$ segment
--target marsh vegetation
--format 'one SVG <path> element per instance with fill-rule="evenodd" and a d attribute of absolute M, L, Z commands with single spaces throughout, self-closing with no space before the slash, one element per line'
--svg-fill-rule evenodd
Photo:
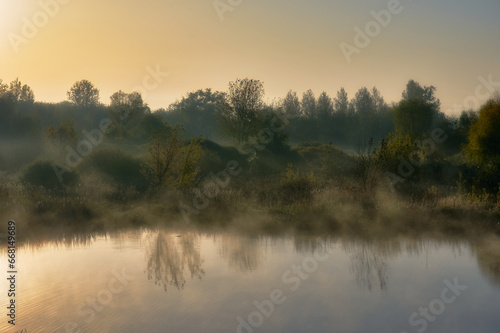
<path fill-rule="evenodd" d="M 99 102 L 99 90 L 86 80 L 77 82 L 68 92 L 69 101 L 53 104 L 36 102 L 32 89 L 18 81 L 0 85 L 0 193 L 2 218 L 16 217 L 36 226 L 90 226 L 95 228 L 150 225 L 160 222 L 167 224 L 211 224 L 273 230 L 352 230 L 361 232 L 369 226 L 383 230 L 422 229 L 464 232 L 471 228 L 500 229 L 500 134 L 500 98 L 494 96 L 478 110 L 464 110 L 458 118 L 441 113 L 434 89 L 410 80 L 402 94 L 401 102 L 388 105 L 377 89 L 361 88 L 351 100 L 342 88 L 333 99 L 324 91 L 317 99 L 309 89 L 301 98 L 291 90 L 283 99 L 269 103 L 264 102 L 264 85 L 259 80 L 241 79 L 230 83 L 228 92 L 215 92 L 208 89 L 192 92 L 166 109 L 152 111 L 137 92 L 115 92 L 108 106 Z"/>

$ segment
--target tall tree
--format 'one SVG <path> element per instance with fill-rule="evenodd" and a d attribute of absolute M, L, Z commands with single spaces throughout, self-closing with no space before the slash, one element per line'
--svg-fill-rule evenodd
<path fill-rule="evenodd" d="M 97 106 L 99 103 L 99 91 L 90 81 L 86 80 L 82 80 L 75 83 L 70 89 L 67 93 L 68 99 L 69 100 L 79 106 L 87 108 L 88 107 Z"/>
<path fill-rule="evenodd" d="M 245 142 L 253 135 L 257 133 L 260 128 L 260 114 L 264 105 L 263 98 L 265 93 L 262 81 L 245 78 L 230 82 L 228 92 L 226 96 L 228 102 L 221 111 L 223 129 L 228 137 L 237 144 Z"/>
<path fill-rule="evenodd" d="M 34 92 L 33 91 L 29 86 L 25 85 L 24 84 L 21 90 L 21 93 L 19 97 L 19 101 L 22 102 L 29 103 L 33 103 L 35 98 Z"/>
<path fill-rule="evenodd" d="M 299 117 L 301 113 L 301 107 L 299 99 L 296 92 L 291 90 L 290 90 L 285 97 L 282 103 L 283 110 L 285 114 L 286 115 L 290 117 Z"/>
<path fill-rule="evenodd" d="M 357 91 L 353 100 L 354 107 L 356 112 L 359 116 L 366 117 L 371 115 L 375 113 L 375 105 L 374 101 L 370 92 L 366 87 L 362 87 Z"/>
<path fill-rule="evenodd" d="M 303 93 L 301 104 L 302 111 L 305 117 L 308 118 L 314 118 L 316 115 L 316 99 L 312 90 L 310 89 Z"/>
<path fill-rule="evenodd" d="M 375 111 L 377 114 L 381 114 L 387 111 L 389 107 L 388 106 L 383 97 L 380 93 L 378 89 L 374 86 L 372 89 L 372 97 Z"/>
<path fill-rule="evenodd" d="M 326 92 L 322 92 L 318 98 L 317 107 L 317 115 L 318 119 L 323 120 L 325 120 L 332 116 L 333 112 L 333 103 L 331 98 Z"/>
<path fill-rule="evenodd" d="M 336 113 L 347 115 L 349 106 L 349 102 L 348 95 L 343 87 L 337 92 L 337 96 L 338 97 L 334 98 L 334 108 Z"/>
<path fill-rule="evenodd" d="M 436 88 L 433 86 L 426 86 L 422 87 L 419 83 L 413 80 L 409 80 L 407 84 L 406 89 L 402 94 L 403 100 L 416 99 L 420 99 L 429 104 L 430 104 L 436 113 L 440 110 L 440 101 L 435 95 Z"/>

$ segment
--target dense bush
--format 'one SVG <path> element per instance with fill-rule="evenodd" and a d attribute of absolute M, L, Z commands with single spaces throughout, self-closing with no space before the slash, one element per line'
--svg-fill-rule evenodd
<path fill-rule="evenodd" d="M 64 172 L 61 177 L 62 181 L 58 178 L 52 162 L 53 161 L 43 160 L 41 161 L 37 161 L 28 165 L 21 173 L 20 180 L 24 183 L 34 186 L 40 186 L 46 189 L 59 189 L 65 186 L 72 186 L 76 184 L 79 178 L 78 174 L 74 171 L 70 172 Z"/>

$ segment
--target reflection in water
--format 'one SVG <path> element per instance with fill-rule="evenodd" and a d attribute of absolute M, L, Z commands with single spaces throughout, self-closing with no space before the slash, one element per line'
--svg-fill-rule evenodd
<path fill-rule="evenodd" d="M 476 251 L 478 264 L 483 274 L 494 284 L 500 287 L 500 238 L 492 236 L 483 240 L 481 243 L 479 243 L 475 249 Z"/>
<path fill-rule="evenodd" d="M 351 262 L 350 270 L 355 276 L 355 280 L 360 288 L 372 291 L 373 287 L 377 285 L 382 292 L 387 290 L 390 273 L 390 265 L 396 258 L 404 255 L 417 256 L 425 255 L 427 259 L 433 248 L 437 249 L 445 244 L 457 255 L 461 255 L 464 248 L 469 247 L 461 241 L 456 239 L 440 240 L 428 240 L 391 238 L 378 240 L 372 239 L 342 240 L 343 245 L 345 252 L 349 255 Z M 496 257 L 497 259 L 500 252 L 497 252 Z"/>
<path fill-rule="evenodd" d="M 228 262 L 229 266 L 243 272 L 251 272 L 261 267 L 264 260 L 265 254 L 260 246 L 261 245 L 266 242 L 266 239 L 253 238 L 227 234 L 224 234 L 216 238 L 219 244 L 219 255 Z"/>
<path fill-rule="evenodd" d="M 191 275 L 191 278 L 196 277 L 200 279 L 204 276 L 205 272 L 202 268 L 203 260 L 200 253 L 200 236 L 193 232 L 185 233 L 181 235 L 174 233 L 164 231 L 160 231 L 155 235 L 151 235 L 152 240 L 146 250 L 147 262 L 147 275 L 149 280 L 153 280 L 156 285 L 161 285 L 166 292 L 168 284 L 178 289 L 182 289 L 186 281 L 184 275 L 186 266 Z"/>
<path fill-rule="evenodd" d="M 379 285 L 380 290 L 385 291 L 387 287 L 387 282 L 389 278 L 389 270 L 388 259 L 391 254 L 390 250 L 395 254 L 396 252 L 393 247 L 383 246 L 379 243 L 362 241 L 358 242 L 355 241 L 346 248 L 346 252 L 351 252 L 350 256 L 351 264 L 350 270 L 354 273 L 357 284 L 362 288 L 371 291 L 375 283 Z"/>

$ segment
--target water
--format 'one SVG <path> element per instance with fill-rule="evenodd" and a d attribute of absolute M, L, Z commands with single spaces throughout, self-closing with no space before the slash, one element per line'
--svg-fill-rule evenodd
<path fill-rule="evenodd" d="M 500 238 L 492 235 L 477 239 L 433 237 L 414 239 L 403 237 L 386 237 L 382 239 L 363 239 L 345 236 L 302 237 L 246 236 L 228 232 L 205 232 L 160 229 L 154 230 L 141 229 L 98 235 L 23 243 L 18 252 L 17 316 L 15 329 L 8 324 L 5 314 L 0 324 L 0 332 L 12 332 L 25 328 L 30 332 L 244 332 L 468 332 L 500 332 Z M 7 283 L 4 279 L 0 285 L 2 305 L 7 303 Z M 3 249 L 0 262 L 7 263 L 6 253 Z"/>

